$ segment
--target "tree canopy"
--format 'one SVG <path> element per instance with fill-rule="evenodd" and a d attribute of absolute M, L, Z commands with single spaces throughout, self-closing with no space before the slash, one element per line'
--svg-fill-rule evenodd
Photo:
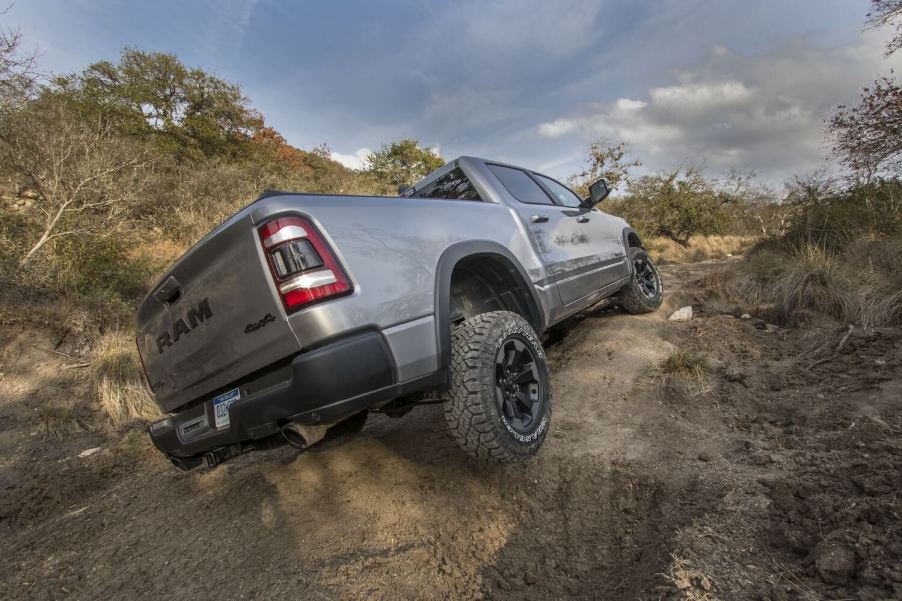
<path fill-rule="evenodd" d="M 380 184 L 383 193 L 396 193 L 398 187 L 411 185 L 432 171 L 444 165 L 445 161 L 433 149 L 421 147 L 416 139 L 406 138 L 382 146 L 380 150 L 371 154 L 368 158 L 366 170 L 376 178 Z"/>
<path fill-rule="evenodd" d="M 180 161 L 218 156 L 238 157 L 248 149 L 247 141 L 265 126 L 261 115 L 251 107 L 238 86 L 199 69 L 186 67 L 174 54 L 141 51 L 134 48 L 125 48 L 118 63 L 103 61 L 93 63 L 81 72 L 56 77 L 45 91 L 45 96 L 54 96 L 66 102 L 73 111 L 86 117 L 102 117 L 124 133 L 148 138 L 157 142 L 161 149 L 171 153 Z"/>
<path fill-rule="evenodd" d="M 606 179 L 611 188 L 615 189 L 620 185 L 628 183 L 631 169 L 642 165 L 639 160 L 627 158 L 629 148 L 625 142 L 615 142 L 603 139 L 599 139 L 592 142 L 588 150 L 586 159 L 587 167 L 570 178 L 569 182 L 574 191 L 584 198 L 589 197 L 589 186 L 600 178 Z"/>

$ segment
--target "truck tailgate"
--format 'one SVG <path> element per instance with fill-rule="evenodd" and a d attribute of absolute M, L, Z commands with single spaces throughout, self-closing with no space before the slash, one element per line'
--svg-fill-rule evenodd
<path fill-rule="evenodd" d="M 137 315 L 137 340 L 151 386 L 162 409 L 170 411 L 223 387 L 242 377 L 299 351 L 300 346 L 287 321 L 260 248 L 260 242 L 249 211 L 245 210 L 230 218 L 191 249 L 165 274 L 139 307 Z"/>

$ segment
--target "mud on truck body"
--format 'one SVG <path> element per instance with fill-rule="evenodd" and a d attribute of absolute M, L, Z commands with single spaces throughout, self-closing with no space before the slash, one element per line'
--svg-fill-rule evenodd
<path fill-rule="evenodd" d="M 210 232 L 173 265 L 141 303 L 137 312 L 137 342 L 149 383 L 165 416 L 148 427 L 153 443 L 179 467 L 214 466 L 245 451 L 266 448 L 284 440 L 302 449 L 316 443 L 332 429 L 359 430 L 369 411 L 399 417 L 421 402 L 442 402 L 450 431 L 464 450 L 475 458 L 502 461 L 527 459 L 540 449 L 551 425 L 552 391 L 541 339 L 551 326 L 605 299 L 632 313 L 652 311 L 661 304 L 661 280 L 638 235 L 622 220 L 594 208 L 609 192 L 603 179 L 592 185 L 590 199 L 583 199 L 556 180 L 530 170 L 473 157 L 461 157 L 446 164 L 397 197 L 347 196 L 268 192 Z"/>

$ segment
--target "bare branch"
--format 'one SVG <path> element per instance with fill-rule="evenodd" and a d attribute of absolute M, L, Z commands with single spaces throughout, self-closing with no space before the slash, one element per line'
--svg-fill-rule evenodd
<path fill-rule="evenodd" d="M 828 127 L 833 140 L 833 152 L 843 163 L 857 173 L 862 174 L 865 180 L 882 170 L 899 168 L 902 163 L 902 88 L 891 76 L 878 79 L 873 86 L 862 90 L 860 103 L 855 107 L 839 106 L 828 119 Z"/>
<path fill-rule="evenodd" d="M 135 190 L 142 188 L 156 157 L 152 156 L 144 145 L 115 135 L 112 128 L 101 122 L 83 120 L 61 107 L 49 105 L 42 101 L 15 112 L 0 124 L 3 134 L 0 138 L 0 166 L 17 175 L 38 194 L 34 207 L 44 218 L 41 233 L 21 259 L 21 265 L 26 265 L 50 240 L 90 233 L 125 217 L 136 198 Z"/>
<path fill-rule="evenodd" d="M 20 30 L 1 28 L 0 33 L 0 111 L 6 112 L 20 106 L 30 98 L 38 78 L 36 67 L 39 51 L 35 48 L 29 52 L 21 52 L 22 35 Z"/>
<path fill-rule="evenodd" d="M 890 55 L 902 47 L 902 0 L 872 0 L 872 6 L 867 16 L 866 27 L 869 29 L 877 29 L 886 26 L 894 26 L 894 34 L 890 41 L 887 43 L 886 54 Z"/>

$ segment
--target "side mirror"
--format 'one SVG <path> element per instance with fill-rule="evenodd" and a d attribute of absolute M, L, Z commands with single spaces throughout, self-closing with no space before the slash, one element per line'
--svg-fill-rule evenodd
<path fill-rule="evenodd" d="M 400 185 L 398 188 L 398 195 L 401 196 L 405 196 L 410 192 L 412 191 L 412 186 L 404 185 Z"/>
<path fill-rule="evenodd" d="M 601 202 L 611 193 L 611 189 L 607 181 L 603 177 L 590 185 L 589 190 L 590 196 L 587 200 L 586 204 L 593 207 Z"/>

